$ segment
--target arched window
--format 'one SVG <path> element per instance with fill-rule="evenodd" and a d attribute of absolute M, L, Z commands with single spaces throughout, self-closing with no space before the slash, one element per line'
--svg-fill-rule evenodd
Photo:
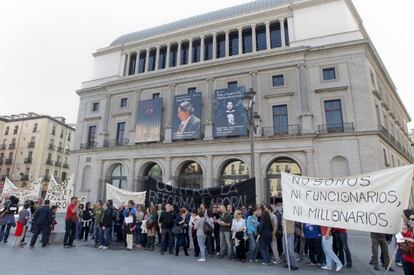
<path fill-rule="evenodd" d="M 145 176 L 151 177 L 154 178 L 159 178 L 163 176 L 162 170 L 160 166 L 156 163 L 152 162 L 154 163 L 149 164 L 145 170 L 144 175 Z"/>
<path fill-rule="evenodd" d="M 119 188 L 123 188 L 121 187 L 126 186 L 127 182 L 126 172 L 124 166 L 121 164 L 119 164 L 115 166 L 116 167 L 112 170 L 111 179 L 111 184 L 116 187 Z"/>
<path fill-rule="evenodd" d="M 225 185 L 228 185 L 240 182 L 248 179 L 249 177 L 249 169 L 246 164 L 242 161 L 238 159 L 233 159 L 228 161 L 223 165 L 223 166 L 220 172 L 219 181 L 221 183 Z"/>
<path fill-rule="evenodd" d="M 346 158 L 342 156 L 335 156 L 335 157 L 331 159 L 331 177 L 347 177 L 350 175 L 349 166 L 348 162 Z"/>
<path fill-rule="evenodd" d="M 190 188 L 195 188 L 193 189 L 201 188 L 203 185 L 203 171 L 200 165 L 196 162 L 192 161 L 188 161 L 183 164 L 180 170 L 178 178 L 178 185 L 179 187 Z"/>
<path fill-rule="evenodd" d="M 281 200 L 282 195 L 281 182 L 281 172 L 292 173 L 290 174 L 301 175 L 302 173 L 300 166 L 293 160 L 289 158 L 285 157 L 281 157 L 274 160 L 270 165 L 267 171 L 267 178 L 270 201 L 271 203 L 275 203 Z"/>

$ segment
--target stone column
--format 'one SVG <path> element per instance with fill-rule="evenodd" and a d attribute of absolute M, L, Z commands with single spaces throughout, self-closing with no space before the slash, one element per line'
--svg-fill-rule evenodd
<path fill-rule="evenodd" d="M 280 24 L 281 36 L 281 43 L 282 47 L 285 47 L 286 45 L 285 30 L 284 24 L 285 18 L 280 18 L 279 20 Z"/>
<path fill-rule="evenodd" d="M 165 168 L 163 180 L 166 183 L 172 179 L 171 163 L 172 159 L 170 156 L 166 156 L 168 157 L 165 157 Z"/>
<path fill-rule="evenodd" d="M 138 72 L 139 66 L 139 57 L 140 53 L 139 49 L 136 53 L 136 59 L 135 70 L 135 74 L 139 73 Z"/>
<path fill-rule="evenodd" d="M 127 180 L 128 184 L 127 188 L 124 189 L 130 191 L 135 191 L 138 186 L 135 185 L 135 160 L 131 158 L 131 159 L 128 160 L 128 176 Z"/>
<path fill-rule="evenodd" d="M 204 136 L 204 140 L 213 140 L 213 133 L 214 111 L 214 78 L 208 78 L 207 80 L 206 78 L 207 84 L 206 94 L 205 92 L 204 94 L 203 101 L 206 102 L 204 111 L 205 123 Z"/>
<path fill-rule="evenodd" d="M 97 183 L 98 183 L 97 189 L 96 192 L 98 199 L 106 200 L 106 186 L 105 177 L 104 164 L 104 160 L 99 160 L 99 175 Z M 89 197 L 88 199 L 92 201 L 91 197 L 90 199 Z"/>
<path fill-rule="evenodd" d="M 180 41 L 178 42 L 177 53 L 177 59 L 176 63 L 177 62 L 176 66 L 178 67 L 181 66 L 181 47 L 182 41 Z"/>
<path fill-rule="evenodd" d="M 159 70 L 159 63 L 160 59 L 159 61 L 160 55 L 160 46 L 157 46 L 156 51 L 156 57 L 155 66 L 155 70 Z"/>
<path fill-rule="evenodd" d="M 256 25 L 254 24 L 251 25 L 252 33 L 252 52 L 256 52 L 257 50 L 256 35 Z"/>
<path fill-rule="evenodd" d="M 314 150 L 312 149 L 307 149 L 306 151 L 305 149 L 306 165 L 306 176 L 311 177 L 312 177 L 316 176 L 315 171 L 315 167 L 314 162 L 315 164 L 314 155 Z"/>
<path fill-rule="evenodd" d="M 264 203 L 265 198 L 264 197 L 264 191 L 265 189 L 262 183 L 261 164 L 261 157 L 260 153 L 255 153 L 254 155 L 255 163 L 255 167 L 256 187 L 256 200 L 257 204 L 261 204 Z"/>
<path fill-rule="evenodd" d="M 149 60 L 150 52 L 150 48 L 147 48 L 146 51 L 146 57 L 145 68 L 145 72 L 148 72 L 149 70 Z"/>
<path fill-rule="evenodd" d="M 170 44 L 167 45 L 166 56 L 166 62 L 165 67 L 166 69 L 169 68 L 170 62 Z"/>
<path fill-rule="evenodd" d="M 229 33 L 230 33 L 229 30 L 226 30 L 225 33 L 225 57 L 229 57 L 229 49 L 230 47 L 229 42 L 230 44 Z"/>
<path fill-rule="evenodd" d="M 270 26 L 270 22 L 267 22 L 265 23 L 266 27 L 266 40 L 267 50 L 270 50 L 271 48 L 271 41 Z"/>
<path fill-rule="evenodd" d="M 206 188 L 214 187 L 214 180 L 213 167 L 213 163 L 212 159 L 213 159 L 212 155 L 206 155 L 207 160 L 206 171 L 205 182 L 203 183 L 203 187 Z"/>
<path fill-rule="evenodd" d="M 203 61 L 204 61 L 205 53 L 205 37 L 203 34 L 200 38 L 200 62 Z"/>
<path fill-rule="evenodd" d="M 130 133 L 129 138 L 130 136 L 129 144 L 135 144 L 136 124 L 138 102 L 140 98 L 139 96 L 141 91 L 140 89 L 137 89 L 131 98 L 129 104 L 132 104 L 131 110 L 132 108 L 131 115 L 129 121 L 129 131 Z"/>
<path fill-rule="evenodd" d="M 312 133 L 314 132 L 313 125 L 313 116 L 311 112 L 310 111 L 310 106 L 308 90 L 308 84 L 306 72 L 306 65 L 302 63 L 297 66 L 298 84 L 299 97 L 300 99 L 301 115 L 300 115 L 302 126 L 302 133 Z"/>
<path fill-rule="evenodd" d="M 126 59 L 127 65 L 126 63 L 126 68 L 125 75 L 128 76 L 129 74 L 130 60 L 130 53 L 126 54 L 127 58 Z"/>
<path fill-rule="evenodd" d="M 213 35 L 213 42 L 212 57 L 213 60 L 216 59 L 217 51 L 217 35 L 215 32 Z"/>
<path fill-rule="evenodd" d="M 192 64 L 192 59 L 193 43 L 193 39 L 189 39 L 189 43 L 188 56 L 188 64 Z"/>
<path fill-rule="evenodd" d="M 239 55 L 242 55 L 243 53 L 243 29 L 244 28 L 240 27 L 238 29 L 238 43 Z"/>
<path fill-rule="evenodd" d="M 167 115 L 166 125 L 165 130 L 164 143 L 171 143 L 172 141 L 172 118 L 173 112 L 172 108 L 173 104 L 171 103 L 175 100 L 174 99 L 176 88 L 176 84 L 171 84 L 170 83 L 169 88 L 168 102 L 170 102 L 169 108 L 166 109 Z"/>
<path fill-rule="evenodd" d="M 111 107 L 111 103 L 112 95 L 110 94 L 106 94 L 105 97 L 105 107 L 103 117 L 100 122 L 100 127 L 98 129 L 100 128 L 102 132 L 98 132 L 98 133 L 97 140 L 97 146 L 99 147 L 103 146 L 104 141 L 106 140 L 109 135 L 109 127 L 110 119 Z"/>

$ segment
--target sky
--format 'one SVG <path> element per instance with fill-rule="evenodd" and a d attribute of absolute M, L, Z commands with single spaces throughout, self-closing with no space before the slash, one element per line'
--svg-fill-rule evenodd
<path fill-rule="evenodd" d="M 0 1 L 0 115 L 6 115 L 30 112 L 55 116 L 65 116 L 70 123 L 76 122 L 79 99 L 75 91 L 81 88 L 81 82 L 91 80 L 92 60 L 92 53 L 99 49 L 107 46 L 120 35 L 144 29 L 188 17 L 243 3 L 250 2 L 250 0 L 177 0 L 173 1 L 161 0 L 142 1 L 132 0 L 73 0 L 69 1 L 41 0 L 32 1 L 22 0 Z M 414 94 L 412 90 L 412 78 L 414 59 L 413 13 L 414 1 L 402 0 L 353 0 L 363 20 L 364 25 L 389 72 L 410 115 L 414 120 Z M 410 122 L 409 127 L 414 129 L 414 122 Z"/>

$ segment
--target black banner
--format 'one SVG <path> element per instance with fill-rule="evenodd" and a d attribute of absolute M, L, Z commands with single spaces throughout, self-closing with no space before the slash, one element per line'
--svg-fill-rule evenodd
<path fill-rule="evenodd" d="M 178 188 L 150 179 L 145 182 L 146 192 L 146 203 L 148 206 L 151 202 L 155 204 L 164 204 L 168 203 L 180 207 L 178 208 L 185 207 L 189 209 L 196 209 L 201 204 L 203 204 L 210 209 L 214 204 L 222 204 L 226 205 L 231 204 L 236 208 L 240 208 L 243 206 L 255 205 L 256 199 L 255 179 L 253 178 L 239 183 L 217 187 L 197 189 Z"/>

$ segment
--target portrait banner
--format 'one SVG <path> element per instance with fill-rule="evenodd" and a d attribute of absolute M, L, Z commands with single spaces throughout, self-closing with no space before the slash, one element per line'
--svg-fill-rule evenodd
<path fill-rule="evenodd" d="M 160 141 L 161 137 L 161 131 L 162 109 L 162 98 L 156 98 L 154 99 L 139 101 L 138 106 L 137 118 L 136 133 L 136 143 L 155 142 Z"/>
<path fill-rule="evenodd" d="M 45 198 L 45 200 L 50 200 L 50 205 L 54 207 L 54 205 L 58 207 L 57 212 L 62 213 L 66 212 L 67 206 L 69 205 L 71 197 L 73 197 L 74 191 L 74 185 L 72 180 L 73 176 L 60 183 L 57 182 L 53 176 L 51 176 Z"/>
<path fill-rule="evenodd" d="M 127 204 L 129 200 L 133 200 L 135 204 L 145 205 L 146 192 L 132 192 L 120 189 L 120 188 L 115 187 L 112 185 L 107 183 L 106 186 L 106 196 L 107 200 L 112 200 L 115 207 L 118 208 L 123 205 Z"/>
<path fill-rule="evenodd" d="M 281 181 L 282 187 L 284 219 L 324 226 L 371 232 L 394 234 L 401 230 L 401 217 L 404 209 L 408 208 L 410 192 L 412 184 L 414 165 L 400 167 L 387 169 L 356 176 L 337 178 L 317 178 L 298 176 L 282 172 L 282 177 Z"/>
<path fill-rule="evenodd" d="M 230 204 L 237 208 L 256 204 L 256 198 L 255 179 L 253 178 L 239 183 L 217 187 L 197 189 L 193 189 L 174 187 L 168 184 L 161 183 L 151 178 L 145 182 L 147 194 L 146 195 L 146 204 L 149 205 L 150 203 L 159 204 L 164 204 L 168 203 L 176 206 L 180 208 L 185 206 L 189 209 L 194 209 L 198 207 L 202 204 L 209 208 L 215 204 L 217 205 L 222 204 L 226 205 Z"/>
<path fill-rule="evenodd" d="M 200 138 L 201 128 L 201 93 L 191 93 L 189 94 L 179 95 L 175 96 L 173 114 L 172 137 L 173 140 L 177 140 L 196 139 Z"/>
<path fill-rule="evenodd" d="M 247 133 L 245 125 L 246 112 L 243 106 L 243 101 L 242 99 L 245 93 L 245 87 L 238 87 L 231 89 L 230 88 L 217 90 L 215 92 L 215 105 L 214 109 L 215 111 L 214 134 L 215 137 L 242 136 L 246 135 Z"/>
<path fill-rule="evenodd" d="M 30 183 L 26 186 L 22 188 L 17 187 L 6 177 L 2 193 L 2 196 L 14 196 L 18 198 L 19 198 L 19 204 L 23 204 L 26 201 L 30 200 L 35 201 L 39 199 L 41 194 L 41 179 L 39 179 Z"/>

